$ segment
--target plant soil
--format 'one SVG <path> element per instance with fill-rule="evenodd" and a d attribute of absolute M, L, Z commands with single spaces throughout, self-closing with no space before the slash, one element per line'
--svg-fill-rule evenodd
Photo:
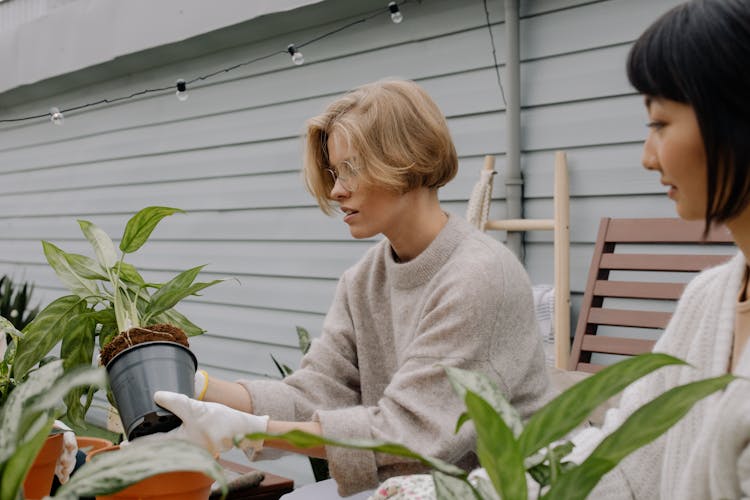
<path fill-rule="evenodd" d="M 146 327 L 137 327 L 120 333 L 116 336 L 105 346 L 101 349 L 100 356 L 100 363 L 105 366 L 118 354 L 122 351 L 128 348 L 141 343 L 153 341 L 170 341 L 178 343 L 186 347 L 189 347 L 188 339 L 183 330 L 173 325 L 167 324 L 157 324 Z"/>

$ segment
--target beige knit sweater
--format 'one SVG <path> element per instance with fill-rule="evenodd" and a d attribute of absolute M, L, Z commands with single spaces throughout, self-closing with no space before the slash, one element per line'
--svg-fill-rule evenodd
<path fill-rule="evenodd" d="M 492 378 L 525 418 L 545 402 L 549 392 L 541 341 L 534 318 L 531 289 L 528 277 L 516 257 L 500 243 L 470 226 L 466 221 L 452 214 L 443 230 L 423 253 L 407 263 L 395 263 L 388 240 L 378 243 L 341 278 L 320 338 L 314 341 L 299 370 L 282 381 L 242 381 L 252 398 L 254 410 L 277 420 L 301 421 L 318 420 L 327 437 L 375 439 L 401 443 L 420 453 L 435 456 L 468 469 L 476 466 L 474 427 L 465 424 L 457 435 L 453 431 L 464 406 L 452 389 L 441 365 L 480 371 Z M 421 465 L 398 457 L 330 446 L 327 450 L 331 475 L 337 482 L 342 496 L 375 486 L 387 477 L 424 471 Z"/>

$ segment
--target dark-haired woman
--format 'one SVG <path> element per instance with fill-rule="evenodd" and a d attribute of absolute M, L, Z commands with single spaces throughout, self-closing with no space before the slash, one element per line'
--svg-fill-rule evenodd
<path fill-rule="evenodd" d="M 644 32 L 630 52 L 627 69 L 630 81 L 644 97 L 649 129 L 642 156 L 643 166 L 657 174 L 681 218 L 724 224 L 731 232 L 740 251 L 730 262 L 700 274 L 687 288 L 670 323 L 654 350 L 672 354 L 685 360 L 693 366 L 663 369 L 635 384 L 624 393 L 620 407 L 609 412 L 602 430 L 590 428 L 574 438 L 576 448 L 572 456 L 577 462 L 585 458 L 608 432 L 618 427 L 632 411 L 674 386 L 730 372 L 743 377 L 750 377 L 750 355 L 746 344 L 750 331 L 749 271 L 750 251 L 750 49 L 750 3 L 746 0 L 702 0 L 686 3 L 669 11 Z M 750 382 L 738 379 L 722 391 L 703 400 L 664 435 L 628 457 L 601 481 L 590 498 L 744 498 L 750 494 Z"/>
<path fill-rule="evenodd" d="M 696 0 L 675 7 L 652 24 L 635 43 L 629 55 L 627 69 L 630 82 L 644 97 L 649 129 L 642 156 L 643 166 L 657 174 L 681 219 L 706 221 L 706 227 L 719 223 L 729 228 L 740 251 L 730 262 L 702 273 L 688 285 L 664 334 L 653 349 L 685 359 L 692 366 L 664 368 L 630 386 L 622 395 L 618 408 L 608 411 L 603 428 L 588 428 L 573 437 L 575 447 L 568 459 L 580 464 L 608 434 L 620 426 L 633 411 L 675 386 L 732 372 L 739 377 L 722 392 L 711 395 L 695 405 L 687 415 L 658 439 L 628 456 L 600 481 L 589 499 L 732 499 L 750 497 L 750 380 L 750 351 L 747 340 L 750 335 L 750 152 L 750 0 Z M 406 498 L 417 491 L 425 499 L 434 494 L 429 477 L 394 478 L 378 490 L 381 498 Z"/>

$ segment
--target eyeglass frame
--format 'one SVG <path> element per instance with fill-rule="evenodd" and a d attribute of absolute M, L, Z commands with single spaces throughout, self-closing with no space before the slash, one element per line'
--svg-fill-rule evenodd
<path fill-rule="evenodd" d="M 332 189 L 336 184 L 336 182 L 340 182 L 341 186 L 348 192 L 355 192 L 359 186 L 358 179 L 357 180 L 360 168 L 356 166 L 349 160 L 344 160 L 339 163 L 339 165 L 345 165 L 349 171 L 349 175 L 341 176 L 339 172 L 332 166 L 323 169 L 330 175 L 333 182 Z"/>

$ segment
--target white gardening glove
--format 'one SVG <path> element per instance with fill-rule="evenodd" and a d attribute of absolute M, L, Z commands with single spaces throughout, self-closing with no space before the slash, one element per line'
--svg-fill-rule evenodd
<path fill-rule="evenodd" d="M 194 376 L 194 398 L 201 401 L 204 399 L 208 386 L 208 375 L 205 370 L 199 369 L 201 370 L 197 370 Z"/>
<path fill-rule="evenodd" d="M 60 484 L 65 484 L 68 480 L 75 466 L 78 447 L 76 437 L 73 431 L 65 424 L 56 419 L 52 427 L 64 430 L 63 437 L 63 445 L 61 453 L 58 458 L 55 468 L 55 474 L 60 482 Z"/>
<path fill-rule="evenodd" d="M 254 453 L 262 449 L 263 441 L 250 441 L 242 438 L 247 434 L 261 432 L 266 432 L 269 416 L 258 416 L 236 410 L 218 403 L 198 401 L 181 394 L 167 391 L 157 391 L 154 395 L 154 400 L 157 404 L 170 411 L 182 420 L 183 424 L 163 435 L 168 438 L 174 438 L 186 440 L 203 447 L 213 454 L 221 453 L 230 449 L 234 446 L 236 437 L 241 440 L 237 445 L 251 460 Z"/>

